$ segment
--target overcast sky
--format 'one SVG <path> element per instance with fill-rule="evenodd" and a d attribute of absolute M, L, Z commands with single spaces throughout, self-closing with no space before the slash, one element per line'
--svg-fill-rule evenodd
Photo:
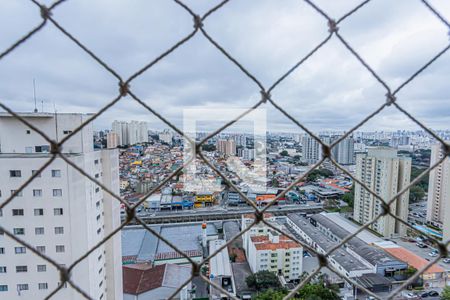
<path fill-rule="evenodd" d="M 0 101 L 16 111 L 30 111 L 34 109 L 32 81 L 36 79 L 39 111 L 44 100 L 44 111 L 53 111 L 53 105 L 60 112 L 95 112 L 118 95 L 117 80 L 50 23 L 46 27 L 9 55 L 0 61 Z M 68 0 L 53 11 L 53 16 L 56 20 L 124 78 L 128 77 L 192 31 L 193 25 L 191 16 L 175 2 L 168 0 Z M 326 20 L 301 0 L 232 0 L 207 19 L 204 25 L 206 31 L 257 78 L 267 88 L 326 37 L 328 33 Z M 342 44 L 337 37 L 333 37 L 328 43 L 293 73 L 272 92 L 273 100 L 312 130 L 345 130 L 351 128 L 385 101 L 385 90 Z M 260 99 L 259 87 L 249 79 L 199 32 L 190 40 L 131 83 L 131 90 L 149 105 L 181 128 L 183 109 L 200 106 L 220 109 L 224 107 L 240 108 L 249 107 Z M 373 0 L 339 25 L 339 32 L 393 90 L 449 44 L 448 29 L 418 0 Z M 398 103 L 433 129 L 448 129 L 450 122 L 450 50 L 398 94 Z M 39 10 L 31 1 L 0 0 L 0 53 L 41 21 Z M 113 119 L 149 121 L 151 129 L 165 128 L 164 124 L 129 98 L 124 98 L 95 122 L 96 128 L 109 128 Z M 391 106 L 360 129 L 367 130 L 420 129 Z M 361 2 L 349 0 L 315 0 L 316 4 L 332 17 L 337 19 Z M 298 131 L 297 127 L 270 104 L 266 104 L 270 130 Z M 184 0 L 197 13 L 201 15 L 219 1 Z M 429 1 L 444 16 L 450 19 L 450 1 Z M 52 1 L 40 1 L 47 4 Z"/>

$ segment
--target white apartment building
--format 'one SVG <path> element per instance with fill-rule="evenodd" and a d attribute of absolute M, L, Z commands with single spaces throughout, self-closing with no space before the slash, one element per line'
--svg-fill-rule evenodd
<path fill-rule="evenodd" d="M 446 216 L 446 212 L 450 209 L 450 160 L 447 158 L 440 164 L 430 172 L 429 179 L 427 210 L 427 221 L 435 226 L 442 227 L 444 221 Z M 445 154 L 440 144 L 431 146 L 431 150 L 430 165 L 434 165 L 438 161 L 443 158 Z M 448 213 L 447 217 L 450 217 Z"/>
<path fill-rule="evenodd" d="M 251 160 L 255 159 L 255 150 L 253 149 L 249 149 L 243 148 L 245 149 L 238 149 L 238 156 L 245 160 Z"/>
<path fill-rule="evenodd" d="M 344 139 L 334 147 L 332 149 L 332 154 L 334 158 L 339 164 L 346 165 L 350 165 L 354 164 L 354 141 L 353 137 L 347 137 Z M 341 137 L 337 136 L 333 136 L 331 141 L 334 142 L 334 141 L 339 139 Z"/>
<path fill-rule="evenodd" d="M 267 235 L 260 235 L 258 234 L 250 237 L 250 241 L 248 249 L 246 253 L 250 268 L 254 273 L 259 271 L 266 270 L 270 271 L 284 278 L 284 280 L 289 281 L 298 280 L 302 273 L 303 248 L 300 244 L 277 232 L 269 228 Z"/>
<path fill-rule="evenodd" d="M 15 198 L 0 211 L 0 225 L 44 254 L 67 267 L 91 249 L 109 233 L 120 225 L 120 212 L 119 203 L 94 183 L 58 157 Z M 37 170 L 49 160 L 49 144 L 38 134 L 16 119 L 5 113 L 0 113 L 0 203 L 2 203 Z M 60 284 L 59 272 L 50 264 L 4 234 L 0 234 L 0 299 L 16 300 L 25 299 L 43 299 Z M 94 299 L 122 299 L 121 240 L 117 234 L 95 250 L 77 265 L 72 272 L 71 279 Z M 65 143 L 62 152 L 87 173 L 96 178 L 115 193 L 119 193 L 119 182 L 118 149 L 93 151 L 93 124 L 89 124 Z M 89 118 L 87 114 L 21 113 L 20 116 L 44 132 L 52 139 L 56 141 L 60 140 Z M 65 286 L 51 299 L 72 300 L 82 298 L 74 289 Z"/>
<path fill-rule="evenodd" d="M 356 161 L 356 177 L 379 195 L 382 199 L 389 200 L 410 183 L 411 169 L 411 158 L 397 156 L 397 150 L 386 147 L 378 147 L 376 148 L 369 148 L 367 154 L 358 154 Z M 354 219 L 358 222 L 362 224 L 369 222 L 382 212 L 381 201 L 377 199 L 363 187 L 355 182 L 354 213 Z M 406 235 L 406 226 L 397 221 L 391 216 L 383 216 L 370 226 L 371 228 L 385 237 L 402 236 Z M 390 208 L 393 213 L 400 218 L 407 222 L 409 201 L 409 190 L 400 196 L 397 200 L 393 202 Z"/>
<path fill-rule="evenodd" d="M 169 130 L 167 129 L 158 134 L 159 137 L 159 140 L 166 143 L 170 145 L 172 145 L 173 141 L 173 133 Z"/>
<path fill-rule="evenodd" d="M 140 143 L 148 143 L 148 126 L 146 122 L 133 121 L 129 122 L 115 120 L 112 124 L 112 131 L 118 135 L 118 145 L 132 145 Z"/>
<path fill-rule="evenodd" d="M 302 269 L 303 249 L 301 245 L 285 236 L 278 233 L 263 223 L 259 223 L 243 234 L 243 244 L 249 265 L 253 273 L 260 271 L 267 270 L 283 277 L 287 281 L 298 280 L 302 273 Z M 243 215 L 242 220 L 242 230 L 245 230 L 254 220 L 252 215 Z M 270 214 L 265 214 L 265 219 L 277 228 L 282 228 L 282 226 L 276 222 L 275 218 Z"/>
<path fill-rule="evenodd" d="M 308 163 L 309 164 L 314 164 L 318 162 L 321 158 L 320 156 L 321 152 L 321 146 L 315 139 L 308 135 L 304 135 L 302 138 L 302 160 Z"/>
<path fill-rule="evenodd" d="M 124 121 L 119 121 L 115 120 L 112 124 L 112 132 L 116 133 L 118 136 L 118 145 L 129 145 L 128 125 L 128 123 Z"/>

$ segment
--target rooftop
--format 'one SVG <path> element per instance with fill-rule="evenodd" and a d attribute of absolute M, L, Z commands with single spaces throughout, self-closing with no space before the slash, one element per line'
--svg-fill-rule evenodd
<path fill-rule="evenodd" d="M 380 265 L 394 263 L 398 263 L 398 260 L 381 249 L 377 247 L 369 245 L 359 238 L 358 237 L 354 237 L 347 242 L 347 245 L 354 251 L 366 260 L 373 265 Z M 310 217 L 315 220 L 323 226 L 329 230 L 340 239 L 342 240 L 349 236 L 351 233 L 331 220 L 323 214 L 317 214 Z"/>
<path fill-rule="evenodd" d="M 273 242 L 270 240 L 268 235 L 260 235 L 256 236 L 251 236 L 251 241 L 255 244 L 255 248 L 258 250 L 269 250 L 273 251 L 279 249 L 287 249 L 298 248 L 302 247 L 300 244 L 290 239 L 286 236 L 282 235 L 279 236 L 279 242 Z"/>
<path fill-rule="evenodd" d="M 404 248 L 399 246 L 391 247 L 383 249 L 395 257 L 407 263 L 411 266 L 418 270 L 420 270 L 430 262 L 423 258 Z M 434 264 L 423 273 L 425 274 L 442 273 L 446 270 L 436 264 Z"/>
<path fill-rule="evenodd" d="M 291 213 L 293 214 L 288 214 L 288 218 L 295 224 L 299 227 L 318 245 L 323 249 L 327 251 L 331 250 L 337 243 L 329 238 L 322 232 L 312 225 L 308 219 L 297 214 Z M 360 271 L 369 270 L 369 268 L 346 251 L 342 248 L 338 248 L 329 256 L 332 258 L 348 272 L 353 271 Z"/>
<path fill-rule="evenodd" d="M 135 265 L 123 266 L 123 292 L 127 294 L 139 295 L 139 294 L 161 287 L 163 287 L 175 289 L 182 285 L 191 275 L 191 266 L 181 266 L 173 264 L 165 264 L 152 267 L 146 264 L 139 264 Z"/>

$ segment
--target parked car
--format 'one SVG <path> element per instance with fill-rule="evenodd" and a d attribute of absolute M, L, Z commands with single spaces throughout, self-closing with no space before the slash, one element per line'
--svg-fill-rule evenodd
<path fill-rule="evenodd" d="M 430 252 L 428 255 L 431 257 L 437 257 L 438 255 L 438 253 L 434 252 Z"/>
<path fill-rule="evenodd" d="M 432 290 L 428 292 L 428 295 L 431 297 L 438 297 L 439 295 L 439 293 L 437 291 L 433 290 Z"/>
<path fill-rule="evenodd" d="M 450 258 L 444 258 L 443 261 L 444 263 L 449 264 L 450 264 Z"/>
<path fill-rule="evenodd" d="M 421 242 L 417 242 L 419 243 L 416 243 L 416 247 L 417 246 L 420 248 L 425 248 L 429 247 L 425 244 Z"/>
<path fill-rule="evenodd" d="M 425 292 L 420 295 L 421 298 L 425 298 L 429 297 L 429 296 L 428 292 Z"/>

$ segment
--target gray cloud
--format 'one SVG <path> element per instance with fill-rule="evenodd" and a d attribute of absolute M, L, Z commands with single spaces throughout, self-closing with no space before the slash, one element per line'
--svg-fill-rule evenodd
<path fill-rule="evenodd" d="M 33 109 L 32 92 L 32 79 L 38 80 L 38 100 L 44 100 L 45 110 L 53 110 L 53 102 L 58 111 L 96 112 L 118 94 L 117 80 L 49 23 L 45 28 L 12 53 L 0 61 L 0 101 L 18 111 L 29 111 Z M 191 16 L 174 2 L 165 0 L 95 1 L 77 1 L 69 0 L 54 10 L 54 18 L 122 76 L 126 78 L 151 61 L 194 29 Z M 208 18 L 204 26 L 208 33 L 267 87 L 268 87 L 328 35 L 326 20 L 305 3 L 297 0 L 279 2 L 271 0 L 257 1 L 233 0 Z M 356 124 L 385 101 L 385 90 L 334 36 L 331 41 L 281 83 L 272 93 L 274 100 L 307 126 L 315 130 L 346 130 Z M 249 107 L 259 100 L 259 88 L 199 33 L 195 37 L 132 82 L 131 88 L 146 103 L 180 127 L 183 108 L 203 106 L 220 108 L 226 106 Z M 393 90 L 449 43 L 448 29 L 419 1 L 401 0 L 396 1 L 381 0 L 373 1 L 339 24 L 341 34 L 383 79 Z M 448 84 L 450 53 L 446 53 L 434 64 L 398 94 L 399 103 L 429 126 L 438 129 L 448 128 L 450 111 L 450 88 Z M 29 1 L 2 0 L 0 4 L 0 52 L 40 22 L 39 10 Z M 148 120 L 154 128 L 165 127 L 157 119 L 129 98 L 125 98 L 96 121 L 96 128 L 108 128 L 113 119 L 129 119 Z M 363 129 L 418 129 L 418 127 L 391 108 L 372 120 Z M 332 17 L 337 19 L 360 2 L 316 0 L 317 5 L 321 7 Z M 297 131 L 296 126 L 267 103 L 269 126 L 281 130 Z M 184 2 L 198 13 L 203 13 L 219 2 L 191 0 Z M 431 1 L 441 14 L 450 18 L 450 2 Z"/>

